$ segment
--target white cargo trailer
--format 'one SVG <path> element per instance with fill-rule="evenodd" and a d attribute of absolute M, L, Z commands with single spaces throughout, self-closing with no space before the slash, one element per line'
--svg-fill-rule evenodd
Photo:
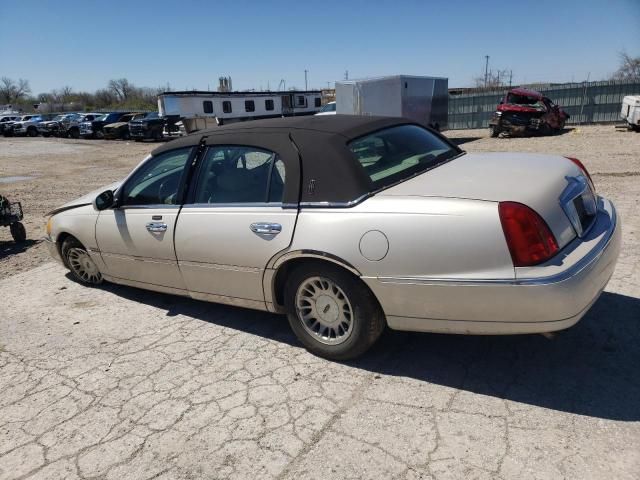
<path fill-rule="evenodd" d="M 322 99 L 321 91 L 289 91 L 267 92 L 220 92 L 198 91 L 181 91 L 177 92 L 164 92 L 158 96 L 158 104 L 159 114 L 173 123 L 182 121 L 187 133 L 230 123 L 250 120 L 288 116 L 311 115 L 319 111 L 321 107 Z"/>
<path fill-rule="evenodd" d="M 640 95 L 636 95 L 632 96 L 625 96 L 622 103 L 621 116 L 627 123 L 628 128 L 632 129 L 636 131 L 640 131 Z"/>
<path fill-rule="evenodd" d="M 448 79 L 440 77 L 412 76 L 407 75 L 398 75 L 394 76 L 336 82 L 336 114 L 373 115 L 379 115 L 409 118 L 423 124 L 438 129 L 446 129 L 448 121 Z"/>

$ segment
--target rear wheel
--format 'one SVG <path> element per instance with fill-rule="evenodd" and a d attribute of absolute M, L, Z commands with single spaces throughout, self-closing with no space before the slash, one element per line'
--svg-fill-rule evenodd
<path fill-rule="evenodd" d="M 71 128 L 69 132 L 70 137 L 74 139 L 78 139 L 80 136 L 79 129 L 77 128 Z"/>
<path fill-rule="evenodd" d="M 29 127 L 27 130 L 27 135 L 31 137 L 36 137 L 38 133 L 36 128 L 34 127 Z"/>
<path fill-rule="evenodd" d="M 26 230 L 24 226 L 21 222 L 17 222 L 10 225 L 10 232 L 15 242 L 18 243 L 24 242 L 26 239 Z"/>
<path fill-rule="evenodd" d="M 384 330 L 386 324 L 383 312 L 374 296 L 362 282 L 348 273 L 336 267 L 315 263 L 309 263 L 294 270 L 288 279 L 285 289 L 285 302 L 288 312 L 288 320 L 296 336 L 307 349 L 318 356 L 334 360 L 347 360 L 360 356 L 374 344 Z"/>
<path fill-rule="evenodd" d="M 69 237 L 64 240 L 61 249 L 62 256 L 65 264 L 70 270 L 75 279 L 84 284 L 91 285 L 97 285 L 103 282 L 103 278 L 97 266 L 91 258 L 86 249 L 78 240 L 72 237 Z"/>

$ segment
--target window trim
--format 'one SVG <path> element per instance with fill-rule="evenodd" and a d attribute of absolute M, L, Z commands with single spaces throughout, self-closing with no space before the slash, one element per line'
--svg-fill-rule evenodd
<path fill-rule="evenodd" d="M 149 162 L 156 157 L 150 155 L 137 166 L 124 180 L 114 193 L 114 205 L 111 209 L 115 210 L 161 208 L 180 208 L 184 203 L 186 197 L 189 174 L 193 166 L 194 161 L 198 152 L 197 146 L 186 146 L 162 152 L 160 155 L 164 155 L 183 150 L 190 150 L 188 157 L 180 177 L 177 195 L 177 200 L 175 204 L 156 204 L 126 205 L 122 204 L 123 199 L 122 196 L 126 189 L 126 187 L 138 171 L 142 169 Z"/>
<path fill-rule="evenodd" d="M 320 97 L 315 97 L 314 100 L 314 108 L 322 108 L 322 98 Z"/>
<path fill-rule="evenodd" d="M 250 113 L 256 112 L 255 111 L 255 101 L 253 100 L 246 100 L 244 101 L 245 107 L 245 112 Z M 249 109 L 249 106 L 251 106 L 251 109 Z"/>
<path fill-rule="evenodd" d="M 272 207 L 291 208 L 284 200 L 284 195 L 286 191 L 286 163 L 278 152 L 269 149 L 261 146 L 237 144 L 216 144 L 214 145 L 207 145 L 199 156 L 191 176 L 191 182 L 189 182 L 188 189 L 183 199 L 182 208 L 231 208 L 242 207 L 246 208 L 265 207 Z M 275 154 L 274 160 L 280 159 L 285 167 L 285 183 L 283 189 L 283 198 L 278 202 L 269 202 L 272 172 L 275 161 L 271 160 L 265 191 L 265 202 L 243 202 L 207 203 L 195 202 L 196 192 L 203 170 L 204 160 L 211 150 L 215 150 L 227 147 L 251 148 Z"/>
<path fill-rule="evenodd" d="M 274 111 L 275 109 L 275 103 L 273 99 L 265 99 L 265 110 L 268 111 Z M 270 109 L 269 107 L 270 104 Z"/>
<path fill-rule="evenodd" d="M 308 99 L 307 101 L 306 95 L 294 94 L 295 100 L 294 102 L 295 108 L 307 108 L 308 106 Z M 299 99 L 302 98 L 304 103 L 300 104 L 298 103 L 298 99 Z"/>
<path fill-rule="evenodd" d="M 213 114 L 214 112 L 213 105 L 213 101 L 211 100 L 203 100 L 202 105 L 203 103 L 203 110 L 204 114 Z M 206 111 L 209 109 L 211 111 Z"/>
<path fill-rule="evenodd" d="M 229 100 L 223 100 L 222 104 L 223 112 L 224 113 L 233 113 L 232 102 Z M 228 105 L 228 111 L 227 108 L 226 108 Z"/>

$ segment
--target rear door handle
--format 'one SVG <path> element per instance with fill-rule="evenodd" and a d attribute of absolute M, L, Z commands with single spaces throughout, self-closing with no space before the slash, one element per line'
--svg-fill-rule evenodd
<path fill-rule="evenodd" d="M 282 226 L 277 223 L 257 222 L 259 223 L 252 223 L 250 226 L 251 231 L 257 234 L 262 235 L 275 235 L 279 234 L 282 230 Z"/>
<path fill-rule="evenodd" d="M 146 224 L 146 229 L 150 232 L 165 232 L 167 229 L 167 224 L 165 223 L 161 223 L 151 222 Z"/>

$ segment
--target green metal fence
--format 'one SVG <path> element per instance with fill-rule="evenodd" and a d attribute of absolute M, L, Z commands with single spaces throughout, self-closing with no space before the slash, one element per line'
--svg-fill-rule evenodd
<path fill-rule="evenodd" d="M 607 123 L 619 121 L 622 99 L 625 95 L 640 95 L 640 81 L 599 81 L 545 86 L 533 85 L 527 87 L 539 91 L 559 105 L 570 115 L 569 124 Z M 448 129 L 467 129 L 488 127 L 488 122 L 497 105 L 510 88 L 502 88 L 493 90 L 479 89 L 458 94 L 450 94 Z"/>

